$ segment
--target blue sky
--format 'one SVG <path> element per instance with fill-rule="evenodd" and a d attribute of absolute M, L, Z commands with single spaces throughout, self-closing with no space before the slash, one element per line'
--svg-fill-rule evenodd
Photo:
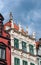
<path fill-rule="evenodd" d="M 36 37 L 38 40 L 41 36 L 41 0 L 0 0 L 0 13 L 2 13 L 4 17 L 5 18 L 4 23 L 8 22 L 9 18 L 9 13 L 12 12 L 13 16 L 13 21 L 14 19 L 15 23 L 19 24 L 17 23 L 21 23 L 22 26 L 25 30 L 27 25 L 28 27 L 29 34 L 32 34 L 32 32 L 36 32 Z"/>

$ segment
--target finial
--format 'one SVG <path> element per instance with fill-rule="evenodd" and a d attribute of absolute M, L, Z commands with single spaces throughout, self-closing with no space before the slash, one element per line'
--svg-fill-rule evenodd
<path fill-rule="evenodd" d="M 28 35 L 28 25 L 26 28 L 26 35 Z"/>
<path fill-rule="evenodd" d="M 13 19 L 12 12 L 10 12 L 10 20 L 12 20 Z"/>
<path fill-rule="evenodd" d="M 19 23 L 19 29 L 20 33 L 22 28 L 21 27 L 21 23 Z"/>
<path fill-rule="evenodd" d="M 36 35 L 35 34 L 37 33 L 33 32 L 32 36 L 33 34 L 33 38 L 35 38 Z"/>
<path fill-rule="evenodd" d="M 26 30 L 28 33 L 28 27 L 27 25 Z"/>

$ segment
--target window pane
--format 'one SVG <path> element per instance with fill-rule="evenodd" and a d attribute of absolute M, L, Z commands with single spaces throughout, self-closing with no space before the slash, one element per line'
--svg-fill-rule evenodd
<path fill-rule="evenodd" d="M 30 65 L 36 65 L 34 63 L 30 63 Z"/>
<path fill-rule="evenodd" d="M 41 61 L 40 60 L 40 65 L 41 65 Z"/>
<path fill-rule="evenodd" d="M 29 47 L 30 53 L 33 54 L 34 54 L 34 50 L 32 45 L 30 43 Z"/>
<path fill-rule="evenodd" d="M 23 59 L 23 65 L 28 65 L 26 60 L 25 62 Z"/>
<path fill-rule="evenodd" d="M 15 38 L 14 39 L 14 46 L 15 48 L 19 48 L 19 40 Z"/>
<path fill-rule="evenodd" d="M 2 58 L 5 59 L 5 50 L 3 50 L 3 54 Z"/>
<path fill-rule="evenodd" d="M 18 58 L 14 58 L 14 65 L 20 65 L 20 60 Z"/>
<path fill-rule="evenodd" d="M 1 57 L 1 48 L 0 50 L 0 59 Z"/>
<path fill-rule="evenodd" d="M 26 43 L 22 41 L 22 48 L 25 52 L 26 50 L 27 52 Z"/>
<path fill-rule="evenodd" d="M 2 59 L 5 59 L 5 49 L 2 49 L 1 54 Z"/>

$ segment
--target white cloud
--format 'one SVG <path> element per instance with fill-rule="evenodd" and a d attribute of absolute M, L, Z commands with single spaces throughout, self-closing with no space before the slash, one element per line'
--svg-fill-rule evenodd
<path fill-rule="evenodd" d="M 41 23 L 39 24 L 39 22 L 38 22 L 39 20 L 41 21 L 40 19 L 41 19 L 41 0 L 0 0 L 0 13 L 2 11 L 3 16 L 4 15 L 5 21 L 4 22 L 7 22 L 7 20 L 10 20 L 8 19 L 9 18 L 9 13 L 11 11 L 13 12 L 15 18 L 16 17 L 15 19 L 17 19 L 16 22 L 17 22 L 18 19 L 19 19 L 19 21 L 21 21 L 22 24 L 22 23 L 24 28 L 26 29 L 25 26 L 27 26 L 29 23 L 28 29 L 30 34 L 31 33 L 36 30 L 37 31 L 37 28 L 34 28 L 35 27 L 35 25 L 38 27 L 38 25 L 40 26 L 41 25 Z M 38 25 L 37 25 L 38 24 Z M 41 33 L 41 32 L 40 32 Z"/>

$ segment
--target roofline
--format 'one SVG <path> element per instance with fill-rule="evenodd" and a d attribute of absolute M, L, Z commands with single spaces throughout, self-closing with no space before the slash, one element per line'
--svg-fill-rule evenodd
<path fill-rule="evenodd" d="M 33 40 L 36 40 L 36 38 L 35 38 L 30 37 L 30 35 L 26 35 L 21 32 L 18 31 L 13 28 L 9 28 L 11 29 L 5 31 L 9 32 L 10 30 L 14 30 L 14 32 L 16 32 L 20 34 L 20 32 L 23 36 L 28 37 Z"/>

